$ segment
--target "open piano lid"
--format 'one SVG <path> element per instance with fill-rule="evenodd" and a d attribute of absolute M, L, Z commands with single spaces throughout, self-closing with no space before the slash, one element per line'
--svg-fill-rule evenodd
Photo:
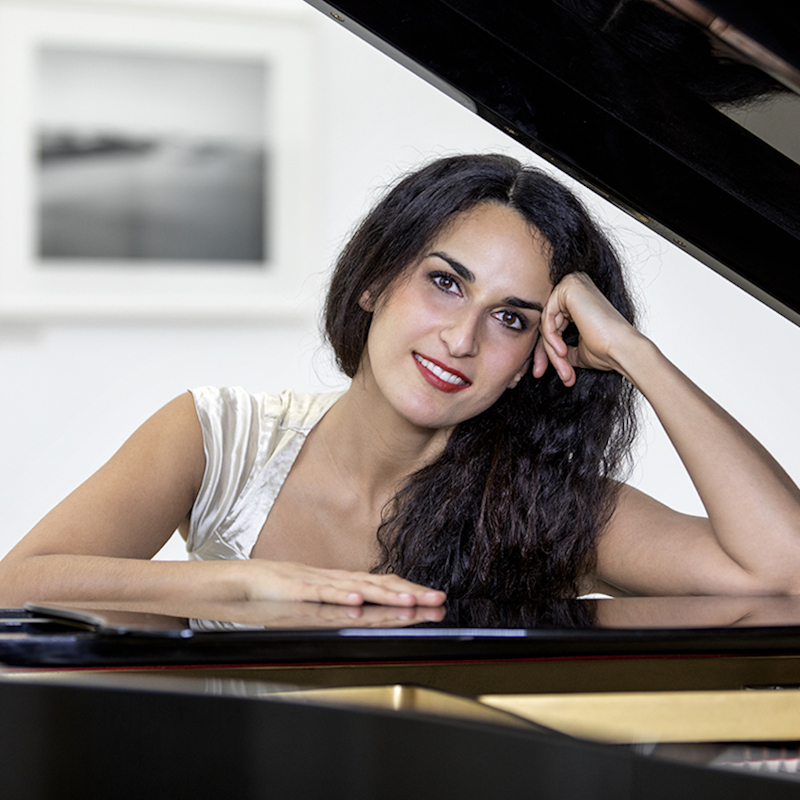
<path fill-rule="evenodd" d="M 706 0 L 702 6 L 692 0 L 522 0 L 489 3 L 479 0 L 307 0 L 404 65 L 796 323 L 800 318 L 800 199 L 800 5 L 779 0 Z"/>

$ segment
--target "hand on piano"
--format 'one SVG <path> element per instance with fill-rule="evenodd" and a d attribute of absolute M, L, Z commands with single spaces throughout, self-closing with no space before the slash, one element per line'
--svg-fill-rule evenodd
<path fill-rule="evenodd" d="M 426 623 L 437 623 L 443 620 L 446 612 L 444 607 L 402 607 L 379 605 L 347 606 L 331 604 L 304 602 L 254 601 L 247 602 L 176 604 L 177 614 L 173 609 L 169 612 L 185 619 L 213 621 L 201 629 L 224 629 L 230 625 L 237 627 L 257 627 L 293 629 L 362 628 L 397 628 Z M 201 628 L 195 621 L 192 627 Z"/>
<path fill-rule="evenodd" d="M 238 579 L 244 587 L 244 595 L 247 600 L 309 601 L 354 606 L 370 603 L 387 606 L 406 607 L 418 606 L 439 607 L 446 601 L 446 593 L 418 585 L 393 574 L 380 575 L 371 573 L 319 568 L 298 563 L 272 561 L 255 558 L 245 561 L 229 563 L 238 565 Z"/>

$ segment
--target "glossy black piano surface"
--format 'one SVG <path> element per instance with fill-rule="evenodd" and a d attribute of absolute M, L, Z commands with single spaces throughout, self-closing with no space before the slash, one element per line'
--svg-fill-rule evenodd
<path fill-rule="evenodd" d="M 536 2 L 485 3 L 480 0 L 432 0 L 425 2 L 352 0 L 308 1 L 532 149 L 791 319 L 800 321 L 800 282 L 795 277 L 800 261 L 800 71 L 800 6 L 774 0 L 754 4 L 723 0 L 706 4 L 714 13 L 687 1 L 626 0 L 540 0 Z M 707 27 L 702 27 L 676 7 L 689 10 Z M 751 60 L 758 56 L 765 69 Z"/>
<path fill-rule="evenodd" d="M 284 797 L 406 797 L 413 792 L 460 798 L 506 796 L 621 798 L 749 798 L 795 796 L 800 748 L 797 741 L 769 742 L 761 732 L 750 745 L 724 741 L 606 744 L 566 735 L 507 712 L 490 695 L 562 693 L 568 702 L 588 692 L 665 688 L 749 688 L 748 698 L 794 702 L 800 675 L 800 598 L 629 598 L 569 601 L 513 610 L 477 604 L 451 607 L 438 621 L 414 619 L 414 610 L 373 607 L 354 609 L 309 604 L 235 603 L 178 609 L 139 604 L 138 610 L 35 606 L 0 613 L 0 709 L 0 764 L 11 797 L 189 796 Z M 718 692 L 691 692 L 706 705 Z"/>
<path fill-rule="evenodd" d="M 800 656 L 800 598 L 675 597 L 651 598 L 587 599 L 533 602 L 519 608 L 478 601 L 454 603 L 443 609 L 398 609 L 376 606 L 356 608 L 300 603 L 258 602 L 159 605 L 142 603 L 113 608 L 29 603 L 24 610 L 0 611 L 0 663 L 16 666 L 118 666 L 122 665 L 343 663 L 508 660 L 643 656 L 766 655 Z"/>

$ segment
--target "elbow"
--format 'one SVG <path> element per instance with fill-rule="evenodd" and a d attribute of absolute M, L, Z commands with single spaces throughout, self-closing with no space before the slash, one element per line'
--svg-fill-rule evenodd
<path fill-rule="evenodd" d="M 788 568 L 784 565 L 747 574 L 743 594 L 766 597 L 773 596 L 789 596 L 800 595 L 800 563 L 792 568 Z"/>

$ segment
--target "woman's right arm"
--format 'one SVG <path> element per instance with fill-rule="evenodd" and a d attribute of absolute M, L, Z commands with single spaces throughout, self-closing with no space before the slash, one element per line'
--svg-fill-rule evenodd
<path fill-rule="evenodd" d="M 202 482 L 205 463 L 202 433 L 192 397 L 187 393 L 169 403 L 140 427 L 109 462 L 44 517 L 0 563 L 0 606 L 19 606 L 28 601 L 138 601 L 275 599 L 359 605 L 368 602 L 402 606 L 442 604 L 444 596 L 396 577 L 311 568 L 304 565 L 255 559 L 240 561 L 150 561 L 189 514 Z"/>

